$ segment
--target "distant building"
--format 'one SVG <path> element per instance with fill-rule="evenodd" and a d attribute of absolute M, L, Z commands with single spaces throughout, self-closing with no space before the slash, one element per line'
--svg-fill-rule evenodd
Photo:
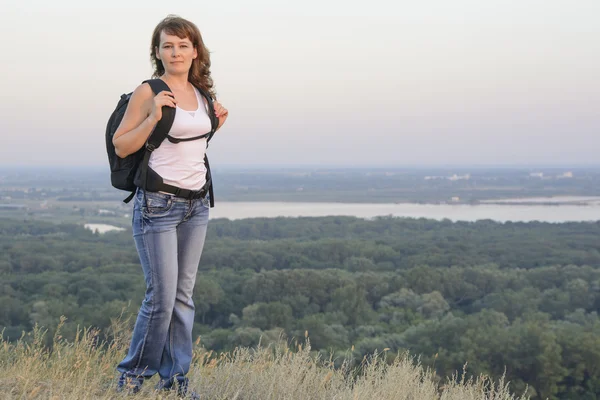
<path fill-rule="evenodd" d="M 543 172 L 534 172 L 529 174 L 530 177 L 543 178 L 544 175 Z"/>
<path fill-rule="evenodd" d="M 557 176 L 557 178 L 561 179 L 564 178 L 573 178 L 573 173 L 571 171 L 567 171 L 569 172 L 566 172 L 562 174 Z"/>
<path fill-rule="evenodd" d="M 114 211 L 103 209 L 99 209 L 98 212 L 99 215 L 115 215 L 116 213 Z"/>
<path fill-rule="evenodd" d="M 454 175 L 448 178 L 448 179 L 452 181 L 461 180 L 469 180 L 470 178 L 470 174 L 466 174 L 461 176 L 459 176 L 456 174 L 454 174 Z"/>
<path fill-rule="evenodd" d="M 456 196 L 455 196 L 451 198 L 451 201 L 454 202 L 458 202 L 460 201 L 460 197 Z"/>

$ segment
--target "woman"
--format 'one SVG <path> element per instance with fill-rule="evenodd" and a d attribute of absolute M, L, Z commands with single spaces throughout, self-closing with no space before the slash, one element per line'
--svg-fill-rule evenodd
<path fill-rule="evenodd" d="M 169 16 L 157 25 L 152 36 L 151 57 L 155 68 L 154 76 L 165 82 L 171 90 L 155 94 L 147 83 L 138 86 L 131 96 L 127 110 L 113 139 L 117 156 L 124 157 L 137 151 L 143 146 L 162 115 L 163 107 L 175 107 L 175 118 L 168 135 L 176 141 L 165 140 L 150 156 L 148 169 L 159 175 L 165 184 L 178 188 L 175 193 L 137 189 L 134 202 L 132 223 L 133 234 L 145 277 L 146 293 L 137 317 L 128 354 L 116 369 L 121 372 L 117 386 L 119 390 L 138 392 L 144 380 L 158 373 L 160 377 L 158 389 L 177 389 L 179 393 L 185 395 L 188 385 L 187 377 L 192 357 L 192 330 L 194 318 L 193 289 L 206 234 L 211 199 L 205 190 L 207 185 L 207 168 L 203 161 L 207 143 L 206 137 L 198 138 L 211 130 L 210 106 L 201 93 L 208 93 L 214 98 L 210 73 L 210 60 L 198 28 L 191 22 L 177 16 Z M 214 113 L 218 120 L 217 130 L 226 120 L 229 112 L 220 104 L 214 101 Z M 180 197 L 180 192 L 186 192 L 186 197 Z"/>

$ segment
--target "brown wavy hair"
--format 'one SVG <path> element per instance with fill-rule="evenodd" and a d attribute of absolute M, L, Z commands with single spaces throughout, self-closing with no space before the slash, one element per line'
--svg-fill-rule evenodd
<path fill-rule="evenodd" d="M 198 54 L 197 58 L 193 60 L 188 76 L 188 81 L 194 85 L 205 90 L 216 100 L 216 94 L 214 90 L 210 69 L 211 64 L 210 59 L 210 54 L 204 43 L 199 30 L 195 24 L 185 19 L 175 15 L 167 15 L 155 28 L 152 36 L 151 53 L 151 61 L 154 67 L 153 77 L 158 78 L 165 73 L 165 69 L 161 60 L 156 57 L 156 50 L 160 45 L 160 36 L 163 31 L 167 34 L 171 35 L 175 35 L 182 39 L 188 38 L 196 49 Z"/>

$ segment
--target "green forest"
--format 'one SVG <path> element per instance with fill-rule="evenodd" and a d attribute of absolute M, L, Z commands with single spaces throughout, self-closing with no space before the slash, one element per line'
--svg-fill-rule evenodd
<path fill-rule="evenodd" d="M 368 220 L 351 217 L 242 219 L 238 220 L 211 219 L 194 292 L 196 311 L 194 334 L 206 348 L 221 352 L 240 346 L 253 346 L 283 337 L 290 341 L 308 335 L 313 350 L 341 362 L 350 355 L 358 364 L 366 354 L 385 350 L 392 356 L 404 350 L 419 356 L 422 364 L 444 377 L 466 370 L 468 376 L 484 374 L 496 379 L 505 373 L 514 393 L 526 392 L 534 399 L 600 399 L 600 229 L 600 223 L 501 223 L 488 220 L 460 222 L 384 217 Z M 4 339 L 15 340 L 38 324 L 52 331 L 63 314 L 68 319 L 61 331 L 64 336 L 75 335 L 78 326 L 108 328 L 115 319 L 135 316 L 144 294 L 144 281 L 130 230 L 99 235 L 76 225 L 0 218 L 0 327 Z"/>

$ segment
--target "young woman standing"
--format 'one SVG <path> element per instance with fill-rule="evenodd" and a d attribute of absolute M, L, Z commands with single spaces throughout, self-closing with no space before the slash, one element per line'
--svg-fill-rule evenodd
<path fill-rule="evenodd" d="M 151 153 L 148 166 L 150 170 L 160 176 L 169 189 L 154 191 L 137 189 L 134 199 L 132 224 L 133 234 L 145 277 L 146 293 L 137 317 L 128 354 L 116 367 L 120 373 L 117 389 L 137 392 L 144 381 L 157 373 L 160 377 L 159 389 L 176 389 L 185 396 L 188 386 L 188 373 L 192 357 L 192 330 L 195 312 L 192 296 L 197 271 L 206 235 L 211 200 L 207 190 L 207 166 L 204 161 L 207 139 L 198 137 L 211 131 L 211 118 L 206 94 L 214 98 L 209 53 L 195 24 L 180 17 L 168 16 L 156 26 L 152 37 L 151 56 L 155 68 L 154 75 L 168 85 L 170 90 L 155 94 L 147 82 L 138 86 L 133 93 L 122 121 L 112 139 L 117 155 L 123 158 L 141 149 L 156 125 L 161 120 L 163 107 L 175 107 L 175 117 L 167 139 Z M 219 103 L 214 101 L 214 116 L 218 118 L 217 130 L 228 118 L 228 111 Z"/>

